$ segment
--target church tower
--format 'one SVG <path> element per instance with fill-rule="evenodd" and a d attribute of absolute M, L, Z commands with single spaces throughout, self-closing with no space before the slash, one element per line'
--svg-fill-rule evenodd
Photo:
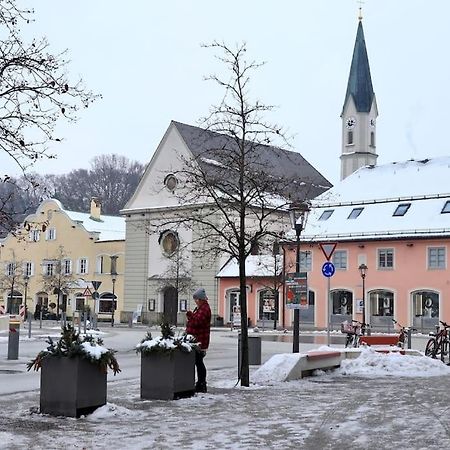
<path fill-rule="evenodd" d="M 340 157 L 341 161 L 341 181 L 361 167 L 368 165 L 375 165 L 378 156 L 376 152 L 376 120 L 378 113 L 375 95 L 372 84 L 370 70 L 361 17 L 360 16 L 345 99 L 341 116 L 342 122 L 342 152 Z"/>

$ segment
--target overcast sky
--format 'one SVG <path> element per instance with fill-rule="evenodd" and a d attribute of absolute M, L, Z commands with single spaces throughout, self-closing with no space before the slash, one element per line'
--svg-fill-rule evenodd
<path fill-rule="evenodd" d="M 203 76 L 224 69 L 214 60 L 213 51 L 199 47 L 215 39 L 231 44 L 246 41 L 249 55 L 254 59 L 268 63 L 255 74 L 251 87 L 253 96 L 279 108 L 268 119 L 285 127 L 294 137 L 292 146 L 333 183 L 339 181 L 341 141 L 341 114 L 357 28 L 358 4 L 356 0 L 232 0 L 222 1 L 200 0 L 128 1 L 106 0 L 50 1 L 33 2 L 36 22 L 27 28 L 27 33 L 47 36 L 54 50 L 69 49 L 71 58 L 70 73 L 75 76 L 81 75 L 90 88 L 102 94 L 103 98 L 83 113 L 79 123 L 58 129 L 66 141 L 50 149 L 58 154 L 58 159 L 39 164 L 35 168 L 42 173 L 65 173 L 75 168 L 88 167 L 93 156 L 105 153 L 122 154 L 144 163 L 148 162 L 172 119 L 194 125 L 221 96 L 221 91 L 210 82 L 203 81 Z M 377 139 L 378 163 L 450 154 L 447 132 L 450 127 L 450 65 L 449 61 L 450 33 L 450 2 L 446 0 L 366 0 L 363 6 L 363 23 L 374 88 L 378 104 Z"/>

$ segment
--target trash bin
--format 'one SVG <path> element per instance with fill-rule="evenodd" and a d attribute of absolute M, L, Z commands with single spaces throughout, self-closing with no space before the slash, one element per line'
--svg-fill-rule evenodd
<path fill-rule="evenodd" d="M 19 355 L 19 347 L 20 325 L 21 321 L 10 321 L 9 324 L 8 352 L 7 360 L 17 360 Z"/>
<path fill-rule="evenodd" d="M 249 360 L 249 365 L 261 365 L 261 336 L 255 336 L 249 335 L 248 338 Z M 240 374 L 241 356 L 241 333 L 239 333 L 238 338 L 238 370 Z"/>

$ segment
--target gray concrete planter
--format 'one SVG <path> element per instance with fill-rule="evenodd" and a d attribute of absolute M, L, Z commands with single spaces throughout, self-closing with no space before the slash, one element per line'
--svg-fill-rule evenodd
<path fill-rule="evenodd" d="M 177 350 L 169 353 L 157 352 L 145 355 L 141 354 L 141 399 L 152 399 L 169 400 L 191 396 L 195 394 L 195 350 L 188 353 Z"/>
<path fill-rule="evenodd" d="M 49 356 L 42 360 L 40 399 L 40 413 L 49 414 L 58 416 L 79 417 L 90 413 L 99 407 L 106 404 L 107 384 L 107 375 L 100 370 L 99 366 L 79 357 L 70 358 L 66 357 L 55 357 Z"/>

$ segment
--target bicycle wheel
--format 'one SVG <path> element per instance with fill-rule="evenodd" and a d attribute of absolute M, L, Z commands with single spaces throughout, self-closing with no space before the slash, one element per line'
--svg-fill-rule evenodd
<path fill-rule="evenodd" d="M 436 357 L 435 348 L 436 342 L 434 338 L 428 340 L 425 350 L 425 356 L 431 357 L 434 358 Z"/>

